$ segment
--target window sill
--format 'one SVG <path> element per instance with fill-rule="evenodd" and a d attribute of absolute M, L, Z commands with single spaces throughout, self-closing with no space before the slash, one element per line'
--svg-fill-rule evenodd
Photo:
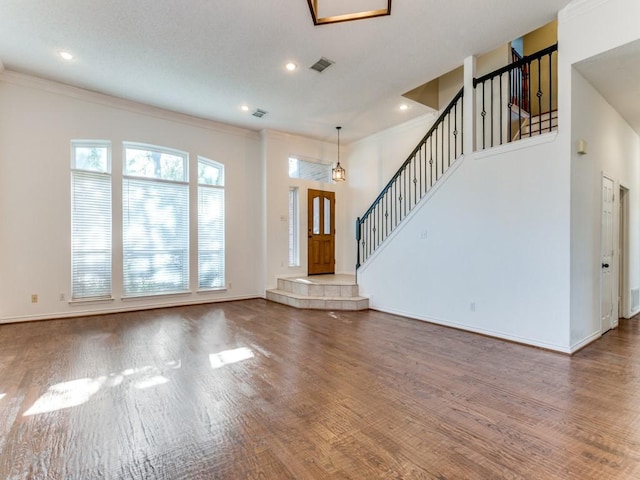
<path fill-rule="evenodd" d="M 68 304 L 72 306 L 92 304 L 97 304 L 113 302 L 115 298 L 111 297 L 93 297 L 95 298 L 79 299 L 72 299 L 68 301 Z"/>
<path fill-rule="evenodd" d="M 225 292 L 228 290 L 224 287 L 219 287 L 219 288 L 199 289 L 195 292 L 198 294 L 203 294 L 221 292 Z"/>
<path fill-rule="evenodd" d="M 143 294 L 128 296 L 122 296 L 121 299 L 123 301 L 134 301 L 153 298 L 164 298 L 174 296 L 183 296 L 190 295 L 192 291 L 176 291 L 174 292 L 155 293 L 149 294 Z"/>

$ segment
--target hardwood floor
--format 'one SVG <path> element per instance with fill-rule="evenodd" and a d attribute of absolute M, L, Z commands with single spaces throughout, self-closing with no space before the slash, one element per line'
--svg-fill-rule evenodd
<path fill-rule="evenodd" d="M 348 312 L 302 311 L 262 300 L 247 301 L 23 324 L 0 325 L 0 478 L 5 479 L 428 479 L 640 479 L 640 321 L 622 321 L 618 329 L 571 357 L 376 312 Z"/>

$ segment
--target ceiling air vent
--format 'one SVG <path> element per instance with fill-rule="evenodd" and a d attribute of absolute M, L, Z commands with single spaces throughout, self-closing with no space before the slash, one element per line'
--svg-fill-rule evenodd
<path fill-rule="evenodd" d="M 333 64 L 335 62 L 324 57 L 322 57 L 309 68 L 321 73 L 327 68 Z"/>
<path fill-rule="evenodd" d="M 252 115 L 256 117 L 261 118 L 269 112 L 260 109 L 256 109 L 256 110 Z"/>

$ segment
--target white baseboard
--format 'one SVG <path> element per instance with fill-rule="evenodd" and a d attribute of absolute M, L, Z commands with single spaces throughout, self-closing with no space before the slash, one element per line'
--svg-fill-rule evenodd
<path fill-rule="evenodd" d="M 243 295 L 220 298 L 203 298 L 177 302 L 175 301 L 164 303 L 143 304 L 129 305 L 113 308 L 94 310 L 75 310 L 66 312 L 8 317 L 0 318 L 0 324 L 17 323 L 68 318 L 109 314 L 163 308 L 168 308 L 201 304 L 218 303 L 232 301 L 264 298 L 258 294 L 255 295 Z"/>
<path fill-rule="evenodd" d="M 570 351 L 572 354 L 579 350 L 583 348 L 594 341 L 600 338 L 603 335 L 599 332 L 596 332 L 582 340 L 572 345 Z"/>
<path fill-rule="evenodd" d="M 429 316 L 416 315 L 416 314 L 399 310 L 387 308 L 379 306 L 371 306 L 370 309 L 423 321 L 460 330 L 476 333 L 491 337 L 509 341 L 521 344 L 540 348 L 557 352 L 569 354 L 573 351 L 568 347 L 535 340 L 501 332 L 480 328 L 473 326 L 450 321 Z"/>

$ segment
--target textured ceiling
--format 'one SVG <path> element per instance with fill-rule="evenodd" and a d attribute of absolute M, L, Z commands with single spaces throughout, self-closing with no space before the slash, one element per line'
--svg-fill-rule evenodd
<path fill-rule="evenodd" d="M 426 113 L 430 109 L 414 102 L 408 111 L 399 111 L 402 94 L 462 64 L 464 57 L 484 53 L 555 18 L 569 0 L 394 0 L 390 16 L 314 27 L 306 0 L 253 1 L 171 0 L 0 0 L 0 58 L 5 68 L 176 111 L 256 130 L 273 129 L 326 140 L 335 137 L 335 125 L 343 125 L 343 141 L 349 142 Z M 309 69 L 322 55 L 336 62 L 322 74 Z M 56 56 L 59 50 L 69 50 L 77 59 L 68 63 Z M 291 74 L 283 69 L 287 60 L 297 63 L 300 68 Z M 260 120 L 250 114 L 258 107 L 269 113 Z M 240 111 L 242 103 L 251 107 L 249 112 Z"/>

